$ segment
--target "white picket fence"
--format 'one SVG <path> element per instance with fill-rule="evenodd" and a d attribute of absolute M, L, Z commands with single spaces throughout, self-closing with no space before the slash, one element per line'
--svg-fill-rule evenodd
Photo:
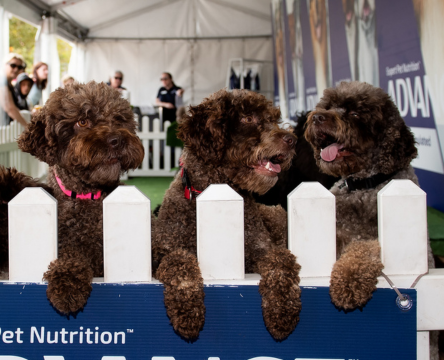
<path fill-rule="evenodd" d="M 141 131 L 137 131 L 137 136 L 141 139 L 145 152 L 145 156 L 140 168 L 128 172 L 128 176 L 133 177 L 144 177 L 169 176 L 173 177 L 176 171 L 172 171 L 171 163 L 172 151 L 171 147 L 166 145 L 166 129 L 172 124 L 168 121 L 164 122 L 162 130 L 162 124 L 160 119 L 153 119 L 152 130 L 149 129 L 149 116 L 142 116 Z M 174 167 L 179 167 L 179 160 L 182 150 L 181 148 L 174 148 Z M 138 121 L 138 115 L 135 115 L 135 120 Z M 163 161 L 163 166 L 161 167 L 162 159 Z"/>
<path fill-rule="evenodd" d="M 444 308 L 441 303 L 444 298 L 444 269 L 431 269 L 427 275 L 427 239 L 426 194 L 410 180 L 392 180 L 378 195 L 379 236 L 384 272 L 398 288 L 410 288 L 413 283 L 417 293 L 417 323 L 418 359 L 429 359 L 429 331 L 444 329 Z M 244 274 L 244 246 L 243 199 L 227 185 L 210 185 L 197 199 L 197 247 L 199 263 L 206 284 L 257 285 L 260 279 L 258 274 Z M 120 186 L 103 201 L 104 247 L 104 279 L 95 279 L 96 282 L 118 283 L 123 282 L 156 282 L 151 275 L 151 257 L 150 236 L 151 230 L 150 201 L 134 186 Z M 335 197 L 318 182 L 300 184 L 288 197 L 288 219 L 289 249 L 296 255 L 301 266 L 301 286 L 329 286 L 331 269 L 336 260 L 335 241 Z M 26 188 L 9 203 L 10 282 L 40 282 L 49 263 L 57 257 L 57 201 L 41 188 Z M 378 286 L 383 289 L 391 287 L 385 279 L 380 276 Z M 23 227 L 23 218 L 28 223 Z"/>
<path fill-rule="evenodd" d="M 32 156 L 20 150 L 17 145 L 17 139 L 23 130 L 23 126 L 15 120 L 9 126 L 0 126 L 0 165 L 7 167 L 13 167 L 22 172 L 35 178 L 39 178 L 44 177 L 47 172 L 47 165 L 41 162 Z M 27 122 L 30 122 L 31 118 L 30 112 L 25 110 L 20 112 Z"/>
<path fill-rule="evenodd" d="M 171 163 L 172 152 L 171 147 L 166 146 L 166 130 L 170 124 L 169 120 L 164 123 L 164 130 L 161 129 L 161 121 L 154 118 L 152 130 L 149 129 L 149 119 L 147 115 L 142 118 L 142 130 L 137 132 L 137 136 L 141 139 L 145 150 L 145 156 L 140 168 L 129 172 L 127 176 L 136 177 L 154 177 L 158 176 L 173 177 L 176 173 L 172 170 Z M 10 125 L 6 126 L 0 127 L 0 165 L 7 167 L 14 167 L 18 170 L 26 174 L 35 178 L 44 178 L 47 173 L 47 165 L 41 162 L 32 156 L 23 152 L 18 148 L 16 140 L 24 128 L 17 121 L 13 121 Z M 179 167 L 179 160 L 182 148 L 174 148 L 174 167 Z M 22 116 L 29 122 L 30 120 L 30 115 L 29 111 L 21 111 Z M 138 116 L 135 114 L 135 120 L 138 121 Z"/>

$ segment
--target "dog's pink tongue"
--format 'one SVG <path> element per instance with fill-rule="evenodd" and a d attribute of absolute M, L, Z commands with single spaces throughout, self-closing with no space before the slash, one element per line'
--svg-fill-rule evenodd
<path fill-rule="evenodd" d="M 330 162 L 335 160 L 339 150 L 343 148 L 343 145 L 339 145 L 338 143 L 334 143 L 321 150 L 321 158 L 325 161 Z"/>

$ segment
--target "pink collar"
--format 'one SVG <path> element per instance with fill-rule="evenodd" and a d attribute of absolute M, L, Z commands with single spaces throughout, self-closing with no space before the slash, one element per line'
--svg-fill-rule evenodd
<path fill-rule="evenodd" d="M 100 190 L 95 194 L 90 193 L 86 194 L 77 194 L 76 192 L 72 191 L 66 189 L 62 183 L 61 179 L 54 173 L 55 177 L 60 188 L 67 196 L 69 196 L 74 199 L 85 199 L 98 200 L 101 196 L 101 192 Z"/>

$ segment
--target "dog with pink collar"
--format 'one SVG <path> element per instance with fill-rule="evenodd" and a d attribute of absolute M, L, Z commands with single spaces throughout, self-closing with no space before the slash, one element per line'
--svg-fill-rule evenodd
<path fill-rule="evenodd" d="M 137 168 L 143 160 L 144 150 L 140 140 L 135 134 L 136 126 L 130 105 L 127 100 L 122 99 L 119 92 L 103 83 L 91 82 L 87 84 L 74 84 L 64 89 L 59 88 L 51 94 L 44 107 L 38 111 L 27 128 L 19 138 L 18 144 L 22 151 L 29 153 L 50 166 L 46 188 L 58 201 L 58 258 L 49 264 L 48 270 L 44 275 L 44 280 L 48 281 L 47 296 L 53 306 L 62 314 L 74 313 L 84 307 L 92 289 L 91 284 L 93 277 L 103 277 L 103 237 L 102 202 L 119 184 L 121 175 L 128 170 Z M 7 169 L 0 167 L 0 188 L 13 189 L 17 193 L 27 185 L 32 179 L 24 183 L 19 180 L 27 177 L 17 176 L 15 169 Z M 16 175 L 12 178 L 11 171 Z"/>

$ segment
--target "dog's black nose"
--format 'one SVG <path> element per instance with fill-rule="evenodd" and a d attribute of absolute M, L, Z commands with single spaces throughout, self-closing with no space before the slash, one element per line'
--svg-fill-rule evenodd
<path fill-rule="evenodd" d="M 292 146 L 294 145 L 296 140 L 294 136 L 290 135 L 286 135 L 282 138 L 283 140 L 287 145 L 291 147 Z"/>
<path fill-rule="evenodd" d="M 108 143 L 112 148 L 116 148 L 120 146 L 121 140 L 119 136 L 113 136 L 109 138 L 108 139 Z"/>
<path fill-rule="evenodd" d="M 314 122 L 317 123 L 321 123 L 325 121 L 326 120 L 325 116 L 324 116 L 320 114 L 314 114 L 313 117 Z"/>

